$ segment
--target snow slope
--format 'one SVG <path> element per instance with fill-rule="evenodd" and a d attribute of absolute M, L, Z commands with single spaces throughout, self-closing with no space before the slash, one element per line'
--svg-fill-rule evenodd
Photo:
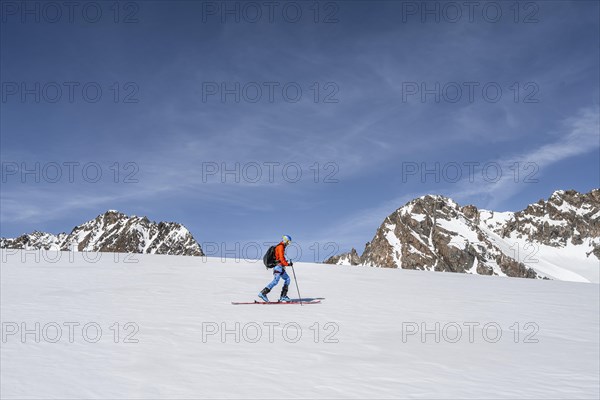
<path fill-rule="evenodd" d="M 600 282 L 600 261 L 592 254 L 593 246 L 597 239 L 585 238 L 580 245 L 574 245 L 570 243 L 560 247 L 555 247 L 533 242 L 523 237 L 503 238 L 492 229 L 493 225 L 490 221 L 494 219 L 488 216 L 493 214 L 489 211 L 481 210 L 482 222 L 478 225 L 485 233 L 488 239 L 501 249 L 504 254 L 509 254 L 516 260 L 530 267 L 543 276 L 559 280 L 579 282 Z"/>
<path fill-rule="evenodd" d="M 0 273 L 2 334 L 0 396 L 4 399 L 51 398 L 173 399 L 178 398 L 599 398 L 599 284 L 494 277 L 449 273 L 297 263 L 295 270 L 303 297 L 326 298 L 318 305 L 232 306 L 231 300 L 250 300 L 270 279 L 270 273 L 258 262 L 192 257 L 137 254 L 42 252 L 38 261 L 32 251 L 2 250 Z M 39 344 L 35 341 L 35 322 L 40 322 Z M 22 337 L 22 326 L 32 331 Z M 297 291 L 293 283 L 290 292 L 294 298 Z M 422 338 L 423 327 L 432 331 Z M 103 329 L 97 338 L 95 327 Z M 221 338 L 222 328 L 230 330 Z M 81 330 L 88 323 L 86 336 Z M 277 296 L 280 286 L 270 294 Z"/>

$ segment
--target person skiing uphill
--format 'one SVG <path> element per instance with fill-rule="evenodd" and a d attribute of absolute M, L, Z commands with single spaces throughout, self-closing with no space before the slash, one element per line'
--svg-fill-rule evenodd
<path fill-rule="evenodd" d="M 284 235 L 282 240 L 275 248 L 275 259 L 277 264 L 273 269 L 273 279 L 258 295 L 263 301 L 268 302 L 267 294 L 271 291 L 273 287 L 277 285 L 280 279 L 283 278 L 284 284 L 279 301 L 284 302 L 288 302 L 291 300 L 287 295 L 290 282 L 290 278 L 285 269 L 286 266 L 293 265 L 292 263 L 287 261 L 285 257 L 285 248 L 291 243 L 292 239 L 289 235 Z"/>

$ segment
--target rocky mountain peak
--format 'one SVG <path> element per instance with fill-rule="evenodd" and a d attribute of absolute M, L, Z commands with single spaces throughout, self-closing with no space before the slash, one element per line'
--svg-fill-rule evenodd
<path fill-rule="evenodd" d="M 532 278 L 543 276 L 563 276 L 567 279 L 586 281 L 585 277 L 570 272 L 572 267 L 567 265 L 557 266 L 558 259 L 567 264 L 577 261 L 576 269 L 585 270 L 583 274 L 597 280 L 600 257 L 600 189 L 595 189 L 588 193 L 580 193 L 573 190 L 557 190 L 546 200 L 541 200 L 518 212 L 498 212 L 479 209 L 473 205 L 461 206 L 448 197 L 436 195 L 426 195 L 410 201 L 386 217 L 358 260 L 350 253 L 328 258 L 327 263 L 338 264 L 353 259 L 352 265 L 444 271 Z"/>
<path fill-rule="evenodd" d="M 574 245 L 581 245 L 585 239 L 593 239 L 594 243 L 600 243 L 600 189 L 596 189 L 586 193 L 580 193 L 574 190 L 562 191 L 555 191 L 548 200 L 540 200 L 536 203 L 530 205 L 522 211 L 514 213 L 513 218 L 508 221 L 502 232 L 503 237 L 527 238 L 529 240 L 556 247 L 565 247 L 570 243 Z M 600 250 L 597 245 L 594 254 L 598 255 Z"/>
<path fill-rule="evenodd" d="M 360 257 L 357 252 L 355 248 L 352 248 L 350 252 L 343 253 L 337 256 L 333 256 L 327 259 L 326 263 L 340 265 L 360 265 Z"/>
<path fill-rule="evenodd" d="M 5 248 L 32 249 L 49 249 L 79 251 L 142 253 L 202 256 L 203 252 L 199 245 L 188 230 L 183 225 L 172 222 L 158 222 L 150 221 L 147 217 L 129 216 L 116 210 L 109 210 L 93 219 L 73 228 L 70 234 L 63 233 L 58 235 L 35 231 L 14 239 L 0 238 L 0 247 Z"/>

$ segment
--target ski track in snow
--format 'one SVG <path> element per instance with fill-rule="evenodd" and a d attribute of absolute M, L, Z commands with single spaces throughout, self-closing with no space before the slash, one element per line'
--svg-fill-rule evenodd
<path fill-rule="evenodd" d="M 29 329 L 35 324 L 78 322 L 73 343 L 69 343 L 67 327 L 58 343 L 35 342 L 31 333 L 23 344 L 20 336 L 8 336 L 1 349 L 0 395 L 3 399 L 42 398 L 118 398 L 122 399 L 229 398 L 599 398 L 599 284 L 520 279 L 393 269 L 298 263 L 294 267 L 303 298 L 325 298 L 320 305 L 269 307 L 231 305 L 230 301 L 252 301 L 272 276 L 261 263 L 210 258 L 135 254 L 128 258 L 103 252 L 97 262 L 84 261 L 83 253 L 53 253 L 57 262 L 35 261 L 31 251 L 23 263 L 22 252 L 3 250 L 0 270 L 1 322 L 26 322 Z M 262 325 L 264 334 L 255 344 L 241 338 L 238 344 L 231 332 L 223 342 L 218 334 L 202 339 L 203 323 L 225 324 L 234 331 L 235 323 Z M 453 322 L 463 326 L 461 339 L 454 343 L 427 334 L 423 343 L 419 334 L 403 337 L 403 323 L 425 324 L 433 330 L 437 321 L 443 326 Z M 98 343 L 86 343 L 78 328 L 91 321 L 99 324 L 104 332 Z M 484 341 L 481 326 L 492 321 L 500 326 L 502 335 L 497 344 Z M 282 325 L 297 322 L 303 336 L 294 344 L 283 339 Z M 137 343 L 122 343 L 127 321 L 138 325 Z M 540 328 L 533 337 L 538 343 L 522 343 L 534 330 L 524 328 L 529 322 Z M 111 324 L 121 323 L 120 342 L 115 344 Z M 265 323 L 279 323 L 271 344 Z M 338 329 L 332 337 L 339 343 L 323 343 L 334 330 L 324 328 L 329 321 Z M 476 322 L 473 344 L 469 340 L 468 322 Z M 514 342 L 514 323 L 520 323 L 519 342 Z M 314 339 L 315 323 L 319 324 L 317 344 Z M 294 282 L 289 293 L 297 298 Z M 270 294 L 277 297 L 281 283 Z M 454 338 L 455 331 L 449 329 L 446 334 Z"/>

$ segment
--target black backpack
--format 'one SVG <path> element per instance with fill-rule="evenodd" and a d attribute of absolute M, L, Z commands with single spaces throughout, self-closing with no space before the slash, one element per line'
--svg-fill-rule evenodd
<path fill-rule="evenodd" d="M 263 258 L 263 261 L 267 269 L 275 267 L 278 263 L 278 262 L 275 258 L 275 248 L 278 246 L 276 245 L 269 247 Z"/>

